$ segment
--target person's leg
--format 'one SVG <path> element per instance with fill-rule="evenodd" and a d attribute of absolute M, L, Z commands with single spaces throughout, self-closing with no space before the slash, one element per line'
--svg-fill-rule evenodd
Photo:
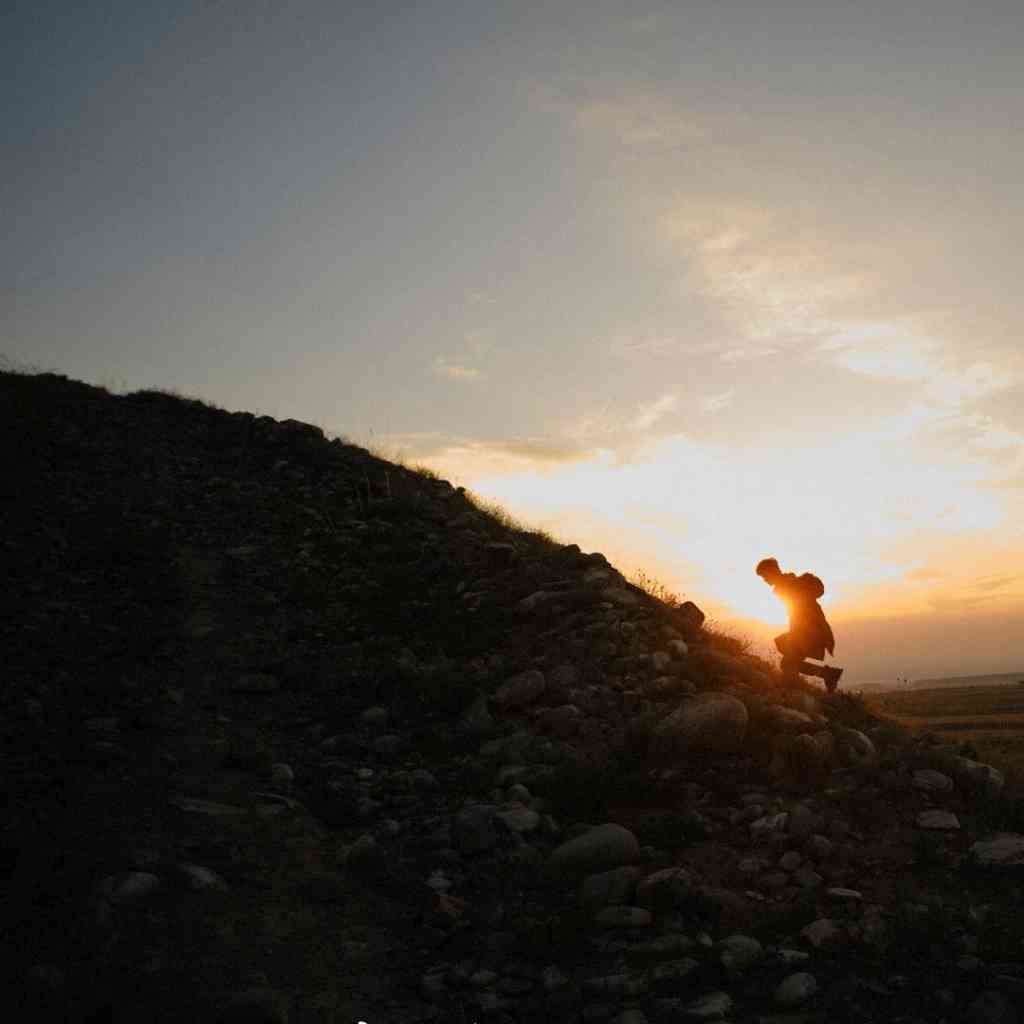
<path fill-rule="evenodd" d="M 782 656 L 780 667 L 784 682 L 796 682 L 799 674 L 799 667 L 802 657 L 799 653 L 792 650 L 791 638 L 789 634 L 782 634 L 774 638 L 775 646 Z"/>
<path fill-rule="evenodd" d="M 814 676 L 822 679 L 829 693 L 834 692 L 843 673 L 843 669 L 832 666 L 820 665 L 802 660 L 798 670 L 801 674 Z"/>

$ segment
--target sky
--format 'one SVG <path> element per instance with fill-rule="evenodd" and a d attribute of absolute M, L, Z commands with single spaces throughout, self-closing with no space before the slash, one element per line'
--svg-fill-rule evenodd
<path fill-rule="evenodd" d="M 847 681 L 1024 670 L 1024 293 L 1018 247 L 1024 234 L 1024 7 L 1016 0 L 693 0 L 689 2 L 288 2 L 12 2 L 0 17 L 3 247 L 0 251 L 0 354 L 12 365 L 39 367 L 120 390 L 169 387 L 227 407 L 305 420 L 410 464 L 427 466 L 561 540 L 606 553 L 628 576 L 642 572 L 762 646 L 785 627 L 785 611 L 753 571 L 762 556 L 820 576 Z"/>

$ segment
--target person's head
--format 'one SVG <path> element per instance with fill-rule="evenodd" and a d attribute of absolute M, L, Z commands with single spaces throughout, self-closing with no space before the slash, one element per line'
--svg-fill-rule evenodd
<path fill-rule="evenodd" d="M 760 577 L 767 583 L 771 584 L 782 575 L 778 562 L 773 558 L 765 558 L 760 561 L 756 567 L 756 574 Z"/>

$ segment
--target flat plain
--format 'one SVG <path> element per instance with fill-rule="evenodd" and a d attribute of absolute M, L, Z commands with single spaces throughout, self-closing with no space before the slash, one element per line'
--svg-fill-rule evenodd
<path fill-rule="evenodd" d="M 900 722 L 917 732 L 934 732 L 947 741 L 960 741 L 973 747 L 979 759 L 1003 770 L 1018 785 L 1024 782 L 1024 683 L 994 686 L 939 687 L 932 689 L 911 689 L 873 694 L 866 700 L 883 714 Z"/>

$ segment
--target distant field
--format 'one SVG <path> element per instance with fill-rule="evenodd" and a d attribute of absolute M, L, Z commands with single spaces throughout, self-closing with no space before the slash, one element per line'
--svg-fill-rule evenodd
<path fill-rule="evenodd" d="M 982 760 L 1003 770 L 1018 782 L 1024 780 L 1024 686 L 990 686 L 947 687 L 872 694 L 867 697 L 869 704 L 915 730 L 941 732 L 945 737 L 971 743 Z"/>

